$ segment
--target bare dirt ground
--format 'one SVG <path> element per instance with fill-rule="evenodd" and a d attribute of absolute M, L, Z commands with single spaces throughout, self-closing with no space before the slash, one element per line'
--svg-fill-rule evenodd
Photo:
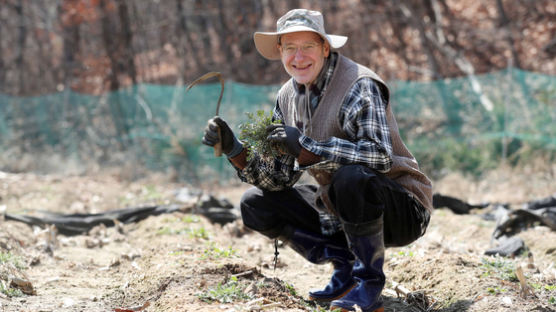
<path fill-rule="evenodd" d="M 321 311 L 327 308 L 307 300 L 307 290 L 326 285 L 332 266 L 310 264 L 286 246 L 280 246 L 277 269 L 273 270 L 274 242 L 245 229 L 239 221 L 222 226 L 192 212 L 192 204 L 180 202 L 181 212 L 149 217 L 143 221 L 111 227 L 98 226 L 85 235 L 69 236 L 57 235 L 53 229 L 34 228 L 19 222 L 0 220 L 0 311 Z M 533 255 L 531 260 L 525 255 L 513 259 L 485 256 L 484 251 L 491 247 L 491 236 L 496 223 L 481 219 L 482 210 L 466 215 L 456 215 L 446 208 L 435 211 L 426 235 L 408 247 L 387 249 L 385 268 L 387 284 L 383 295 L 386 311 L 556 311 L 556 233 L 543 226 L 535 226 L 519 234 Z M 175 203 L 175 191 L 184 187 L 194 187 L 227 199 L 236 205 L 247 185 L 207 186 L 194 186 L 170 182 L 164 176 L 154 175 L 131 182 L 124 179 L 117 173 L 105 173 L 92 176 L 43 176 L 32 174 L 13 174 L 0 172 L 0 209 L 12 214 L 32 215 L 37 209 L 67 213 L 93 213 L 128 207 Z M 554 194 L 556 165 L 540 164 L 518 170 L 501 168 L 476 181 L 452 173 L 436 183 L 434 191 L 470 202 L 509 203 L 517 209 L 522 203 Z M 532 294 L 521 296 L 521 287 L 515 276 L 515 271 L 521 265 Z M 403 289 L 410 292 L 408 297 L 403 294 Z"/>

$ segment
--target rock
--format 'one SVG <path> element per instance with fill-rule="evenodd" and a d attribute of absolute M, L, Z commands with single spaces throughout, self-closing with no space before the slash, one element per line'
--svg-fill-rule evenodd
<path fill-rule="evenodd" d="M 20 278 L 16 277 L 12 277 L 11 281 L 10 286 L 21 290 L 24 293 L 30 295 L 36 295 L 36 292 L 31 282 L 25 279 Z"/>

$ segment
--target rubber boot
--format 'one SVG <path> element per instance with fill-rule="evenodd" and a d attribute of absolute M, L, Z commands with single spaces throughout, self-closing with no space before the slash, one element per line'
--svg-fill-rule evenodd
<path fill-rule="evenodd" d="M 311 232 L 299 229 L 294 229 L 288 226 L 285 230 L 286 234 L 279 237 L 289 244 L 291 248 L 313 264 L 321 264 L 327 262 L 332 262 L 334 269 L 330 282 L 322 290 L 310 290 L 309 295 L 310 300 L 329 301 L 340 298 L 355 286 L 355 282 L 352 276 L 352 272 L 354 257 L 343 241 L 335 240 L 325 236 Z"/>
<path fill-rule="evenodd" d="M 360 307 L 362 311 L 369 312 L 380 312 L 384 311 L 383 303 L 380 297 L 385 284 L 385 276 L 383 272 L 384 254 L 383 225 L 382 215 L 378 219 L 362 224 L 351 224 L 343 221 L 343 224 L 350 250 L 355 256 L 357 260 L 354 266 L 352 274 L 357 283 L 355 287 L 343 297 L 337 300 L 332 301 L 330 306 L 331 310 L 336 309 L 340 309 L 343 311 L 355 311 L 355 305 Z"/>

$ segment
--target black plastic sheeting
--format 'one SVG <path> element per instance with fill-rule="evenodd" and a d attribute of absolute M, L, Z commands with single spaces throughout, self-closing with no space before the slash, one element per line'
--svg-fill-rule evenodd
<path fill-rule="evenodd" d="M 516 209 L 510 209 L 510 204 L 496 204 L 487 212 L 481 215 L 483 219 L 491 221 L 496 221 L 496 226 L 492 236 L 492 243 L 496 246 L 485 251 L 485 255 L 496 255 L 512 257 L 517 255 L 527 249 L 523 240 L 516 235 L 520 232 L 536 225 L 541 225 L 549 227 L 552 231 L 556 231 L 556 194 L 541 199 L 528 202 L 522 205 L 522 208 Z M 451 210 L 456 214 L 469 214 L 472 209 L 483 209 L 492 205 L 487 203 L 476 205 L 472 205 L 456 198 L 439 194 L 433 194 L 433 205 L 435 209 L 446 208 Z"/>
<path fill-rule="evenodd" d="M 5 220 L 9 220 L 22 222 L 32 226 L 44 227 L 48 225 L 52 225 L 56 226 L 58 233 L 69 236 L 87 233 L 91 229 L 96 226 L 102 224 L 108 227 L 115 226 L 115 219 L 124 224 L 136 222 L 140 221 L 148 217 L 180 211 L 202 215 L 209 219 L 212 223 L 224 224 L 232 222 L 238 218 L 239 214 L 230 202 L 222 199 L 218 199 L 211 195 L 208 195 L 198 201 L 195 205 L 185 208 L 184 205 L 159 205 L 119 209 L 93 214 L 64 214 L 46 211 L 37 211 L 32 215 L 17 215 L 6 213 L 4 216 Z"/>
<path fill-rule="evenodd" d="M 133 208 L 126 208 L 94 214 L 62 214 L 45 211 L 37 211 L 38 216 L 4 214 L 5 220 L 10 220 L 17 221 L 32 225 L 43 227 L 47 225 L 55 225 L 59 233 L 70 236 L 82 234 L 87 232 L 94 227 L 98 225 L 103 224 L 108 227 L 116 225 L 114 220 L 124 223 L 131 223 L 140 221 L 148 217 L 178 211 L 181 206 L 177 205 L 171 205 L 167 206 L 153 206 Z"/>

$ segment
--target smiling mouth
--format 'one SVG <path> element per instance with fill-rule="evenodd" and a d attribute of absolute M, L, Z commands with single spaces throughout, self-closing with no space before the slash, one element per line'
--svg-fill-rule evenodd
<path fill-rule="evenodd" d="M 293 67 L 297 70 L 304 70 L 308 69 L 313 65 L 311 64 L 304 66 L 298 66 L 294 65 Z"/>

